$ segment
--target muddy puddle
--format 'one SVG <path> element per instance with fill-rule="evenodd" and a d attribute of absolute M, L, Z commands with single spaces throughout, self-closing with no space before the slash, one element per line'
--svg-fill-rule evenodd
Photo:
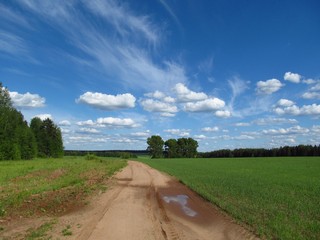
<path fill-rule="evenodd" d="M 181 210 L 185 213 L 184 214 L 190 217 L 195 217 L 197 214 L 197 212 L 192 209 L 191 208 L 186 205 L 188 205 L 188 201 L 189 197 L 186 195 L 174 195 L 170 196 L 163 196 L 162 199 L 168 204 L 172 203 L 176 203 L 176 204 L 180 205 Z"/>

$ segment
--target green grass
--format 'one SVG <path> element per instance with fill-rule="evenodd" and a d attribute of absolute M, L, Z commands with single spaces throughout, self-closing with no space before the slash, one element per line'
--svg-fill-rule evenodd
<path fill-rule="evenodd" d="M 47 232 L 51 230 L 54 227 L 52 226 L 58 222 L 54 220 L 47 222 L 43 224 L 39 227 L 36 229 L 29 229 L 27 235 L 23 238 L 27 240 L 45 239 L 51 239 L 51 237 L 47 235 Z"/>
<path fill-rule="evenodd" d="M 288 158 L 265 158 L 209 159 L 150 159 L 144 158 L 139 160 L 155 168 L 175 176 L 181 181 L 205 198 L 218 206 L 237 220 L 248 225 L 260 236 L 267 239 L 320 239 L 320 157 L 300 157 Z"/>
<path fill-rule="evenodd" d="M 88 161 L 81 157 L 67 157 L 60 159 L 39 159 L 28 161 L 0 161 L 0 218 L 16 214 L 29 216 L 35 213 L 42 213 L 46 214 L 54 212 L 61 213 L 84 199 L 86 195 L 100 187 L 103 188 L 103 182 L 115 172 L 126 165 L 126 161 L 117 159 L 100 158 Z"/>

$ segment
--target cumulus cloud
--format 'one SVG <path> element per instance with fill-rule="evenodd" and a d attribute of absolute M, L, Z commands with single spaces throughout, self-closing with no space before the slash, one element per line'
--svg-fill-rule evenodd
<path fill-rule="evenodd" d="M 40 118 L 42 121 L 46 119 L 51 119 L 52 121 L 53 118 L 51 114 L 39 114 L 33 117 L 35 117 Z"/>
<path fill-rule="evenodd" d="M 194 138 L 198 140 L 202 140 L 208 138 L 204 135 L 202 134 L 200 135 L 194 135 Z"/>
<path fill-rule="evenodd" d="M 268 95 L 278 91 L 279 90 L 284 86 L 279 80 L 275 79 L 271 79 L 266 81 L 261 81 L 257 82 L 257 86 L 256 90 L 258 94 L 268 94 Z"/>
<path fill-rule="evenodd" d="M 320 83 L 317 84 L 309 89 L 307 92 L 302 95 L 302 98 L 309 99 L 320 99 Z"/>
<path fill-rule="evenodd" d="M 295 105 L 290 106 L 281 108 L 282 107 L 278 107 L 273 110 L 276 114 L 283 115 L 283 114 L 294 115 L 320 115 L 320 105 L 314 104 L 310 105 L 304 105 L 301 107 L 299 107 Z"/>
<path fill-rule="evenodd" d="M 77 122 L 77 125 L 82 126 L 91 126 L 95 125 L 95 122 L 91 120 L 87 120 L 85 121 L 81 121 Z"/>
<path fill-rule="evenodd" d="M 107 117 L 105 118 L 98 118 L 97 121 L 98 124 L 101 125 L 108 127 L 122 127 L 129 128 L 138 127 L 139 125 L 133 119 L 129 118 L 119 118 Z"/>
<path fill-rule="evenodd" d="M 316 83 L 317 81 L 313 79 L 306 79 L 302 80 L 302 82 L 309 85 L 312 84 Z"/>
<path fill-rule="evenodd" d="M 11 99 L 15 107 L 16 106 L 18 108 L 35 108 L 44 107 L 45 105 L 45 98 L 42 97 L 37 94 L 32 94 L 28 92 L 24 94 L 20 94 L 17 92 L 9 92 L 10 96 Z"/>
<path fill-rule="evenodd" d="M 188 137 L 190 135 L 190 131 L 192 130 L 189 129 L 167 129 L 163 131 L 166 132 L 167 132 L 173 135 L 175 135 L 181 137 Z"/>
<path fill-rule="evenodd" d="M 284 135 L 289 134 L 287 135 L 294 134 L 301 134 L 308 133 L 310 130 L 306 128 L 304 128 L 300 126 L 295 126 L 293 127 L 287 128 L 273 129 L 263 130 L 262 132 L 263 134 L 272 135 Z"/>
<path fill-rule="evenodd" d="M 206 112 L 215 111 L 224 107 L 225 106 L 225 102 L 223 100 L 216 98 L 209 98 L 204 100 L 195 102 L 189 102 L 184 105 L 184 110 L 188 112 Z"/>
<path fill-rule="evenodd" d="M 215 112 L 215 116 L 223 118 L 227 118 L 231 116 L 231 112 L 227 110 L 219 110 Z"/>
<path fill-rule="evenodd" d="M 94 128 L 81 128 L 76 132 L 82 133 L 95 134 L 99 133 L 101 132 Z"/>
<path fill-rule="evenodd" d="M 219 127 L 215 126 L 213 127 L 205 127 L 201 129 L 201 131 L 208 132 L 215 132 L 219 131 Z"/>
<path fill-rule="evenodd" d="M 295 83 L 299 83 L 301 79 L 302 76 L 296 73 L 288 72 L 286 72 L 284 76 L 284 80 L 289 81 Z"/>
<path fill-rule="evenodd" d="M 302 98 L 307 99 L 320 99 L 320 92 L 307 92 L 303 94 L 302 97 Z"/>
<path fill-rule="evenodd" d="M 66 120 L 63 120 L 59 122 L 58 125 L 61 126 L 70 126 L 71 125 L 70 121 Z"/>
<path fill-rule="evenodd" d="M 177 94 L 177 98 L 178 102 L 191 102 L 204 100 L 208 98 L 208 97 L 205 93 L 201 92 L 195 92 L 188 89 L 184 84 L 180 83 L 176 84 L 173 90 Z"/>
<path fill-rule="evenodd" d="M 293 101 L 286 99 L 281 99 L 277 102 L 277 106 L 285 107 L 289 107 L 295 104 Z"/>
<path fill-rule="evenodd" d="M 144 110 L 148 111 L 149 112 L 158 112 L 163 114 L 170 114 L 167 116 L 174 114 L 178 112 L 178 108 L 176 106 L 169 103 L 163 102 L 157 100 L 149 99 L 144 99 L 146 100 L 142 100 L 140 103 Z M 164 116 L 166 115 L 162 115 Z"/>
<path fill-rule="evenodd" d="M 135 104 L 136 98 L 132 95 L 128 93 L 125 94 L 111 95 L 100 93 L 87 92 L 82 95 L 75 101 L 78 103 L 82 103 L 87 104 L 96 108 L 104 110 L 114 110 L 118 109 L 131 108 L 135 107 Z"/>

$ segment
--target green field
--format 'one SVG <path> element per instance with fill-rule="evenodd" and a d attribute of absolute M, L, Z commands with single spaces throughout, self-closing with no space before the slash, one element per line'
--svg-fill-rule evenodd
<path fill-rule="evenodd" d="M 86 198 L 92 191 L 105 188 L 104 181 L 110 177 L 113 173 L 126 165 L 126 161 L 117 159 L 115 160 L 103 158 L 87 160 L 83 157 L 65 157 L 61 159 L 39 159 L 27 161 L 0 161 L 0 218 L 39 215 L 43 214 L 58 215 L 69 210 L 85 204 Z"/>
<path fill-rule="evenodd" d="M 270 239 L 320 239 L 320 157 L 286 157 L 282 158 L 245 158 L 213 159 L 153 159 L 141 158 L 140 161 L 176 177 L 182 182 L 232 216 L 238 221 L 251 227 L 251 230 L 263 238 Z"/>

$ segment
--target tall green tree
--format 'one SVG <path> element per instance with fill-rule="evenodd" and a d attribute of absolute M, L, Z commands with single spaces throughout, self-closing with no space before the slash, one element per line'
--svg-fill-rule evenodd
<path fill-rule="evenodd" d="M 175 158 L 179 157 L 178 144 L 176 139 L 169 139 L 164 143 L 165 145 L 165 151 L 166 157 L 171 158 Z"/>
<path fill-rule="evenodd" d="M 197 154 L 198 142 L 195 140 L 191 138 L 179 138 L 177 141 L 178 149 L 178 153 L 179 157 L 193 158 L 197 156 Z"/>
<path fill-rule="evenodd" d="M 55 157 L 53 158 L 62 157 L 63 155 L 63 145 L 62 136 L 60 128 L 56 126 L 52 120 L 48 118 L 42 121 L 40 118 L 35 117 L 31 120 L 30 127 L 32 130 L 35 136 L 37 142 L 38 150 L 38 156 L 43 157 Z"/>
<path fill-rule="evenodd" d="M 30 130 L 29 127 L 22 114 L 14 108 L 12 103 L 8 89 L 4 88 L 0 82 L 0 160 L 9 160 L 30 159 L 34 157 L 36 152 L 36 143 L 33 134 Z"/>
<path fill-rule="evenodd" d="M 147 149 L 150 153 L 153 159 L 154 158 L 159 158 L 163 157 L 163 151 L 164 143 L 163 139 L 160 136 L 154 135 L 147 139 L 148 148 Z"/>

